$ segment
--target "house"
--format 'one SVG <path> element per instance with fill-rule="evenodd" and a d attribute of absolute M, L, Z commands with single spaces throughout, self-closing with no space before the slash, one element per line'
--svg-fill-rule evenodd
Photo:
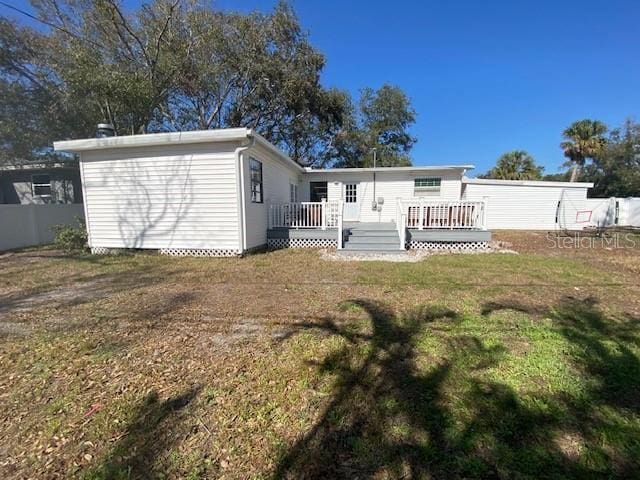
<path fill-rule="evenodd" d="M 77 162 L 48 162 L 44 163 L 24 163 L 0 166 L 0 204 L 59 204 L 82 203 L 82 195 L 80 183 L 80 172 Z"/>
<path fill-rule="evenodd" d="M 464 175 L 473 165 L 457 165 L 345 169 L 314 169 L 302 167 L 250 128 L 163 133 L 54 142 L 54 149 L 79 154 L 85 213 L 90 247 L 96 254 L 124 248 L 158 249 L 162 253 L 176 255 L 237 255 L 265 247 L 334 247 L 347 250 L 397 251 L 412 248 L 476 249 L 484 247 L 492 236 L 486 225 L 492 206 L 491 191 L 487 195 Z M 565 187 L 555 187 L 556 195 L 545 200 L 556 211 Z M 587 183 L 572 187 L 586 198 Z M 523 197 L 521 214 L 526 216 L 527 200 Z"/>

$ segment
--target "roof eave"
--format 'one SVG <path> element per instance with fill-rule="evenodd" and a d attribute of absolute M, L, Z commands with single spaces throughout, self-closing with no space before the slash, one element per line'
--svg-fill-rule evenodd
<path fill-rule="evenodd" d="M 213 142 L 236 141 L 246 139 L 249 135 L 251 129 L 243 128 L 236 128 L 232 129 L 208 130 L 197 131 L 175 132 L 122 136 L 60 141 L 54 142 L 54 150 L 76 153 L 84 151 L 99 150 L 118 148 L 129 148 L 158 146 L 170 144 L 188 144 Z"/>
<path fill-rule="evenodd" d="M 253 138 L 261 145 L 268 150 L 278 156 L 287 163 L 297 169 L 301 173 L 305 172 L 305 168 L 303 167 L 274 145 L 252 129 L 247 129 L 247 137 Z"/>
<path fill-rule="evenodd" d="M 363 173 L 374 172 L 378 173 L 401 172 L 423 172 L 430 171 L 455 170 L 464 171 L 474 169 L 475 165 L 470 164 L 468 165 L 445 165 L 423 166 L 397 167 L 378 167 L 374 168 L 370 167 L 358 168 L 337 168 L 321 169 L 305 168 L 305 173 Z"/>
<path fill-rule="evenodd" d="M 539 186 L 548 186 L 572 188 L 593 188 L 594 183 L 590 182 L 561 182 L 545 180 L 540 181 L 536 180 L 511 180 L 489 179 L 482 179 L 463 177 L 462 182 L 467 184 L 490 185 Z"/>

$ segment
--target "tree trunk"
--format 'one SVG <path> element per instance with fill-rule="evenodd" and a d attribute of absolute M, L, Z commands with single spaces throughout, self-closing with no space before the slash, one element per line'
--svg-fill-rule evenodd
<path fill-rule="evenodd" d="M 570 182 L 575 182 L 579 179 L 578 178 L 580 171 L 580 166 L 576 163 L 574 163 L 574 164 L 571 171 Z"/>

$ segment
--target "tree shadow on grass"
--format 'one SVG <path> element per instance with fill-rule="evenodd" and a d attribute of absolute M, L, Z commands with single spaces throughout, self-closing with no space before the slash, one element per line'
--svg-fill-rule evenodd
<path fill-rule="evenodd" d="M 621 450 L 612 453 L 596 446 L 583 455 L 578 447 L 574 453 L 569 444 L 577 433 L 579 442 L 597 442 L 597 437 L 589 429 L 612 428 L 586 416 L 591 412 L 582 406 L 589 398 L 576 399 L 535 393 L 524 397 L 505 384 L 488 380 L 481 375 L 484 370 L 498 366 L 507 350 L 499 345 L 488 346 L 478 337 L 467 335 L 449 336 L 446 356 L 435 356 L 429 365 L 428 345 L 421 343 L 430 336 L 431 322 L 456 322 L 461 320 L 454 311 L 428 306 L 397 317 L 387 306 L 365 300 L 354 300 L 371 318 L 373 332 L 369 340 L 360 339 L 360 348 L 354 348 L 352 333 L 344 336 L 350 343 L 317 364 L 320 371 L 337 376 L 333 398 L 313 427 L 283 455 L 274 473 L 274 478 L 515 478 L 580 478 L 625 477 L 636 472 L 635 451 Z M 607 322 L 592 311 L 584 312 L 579 305 L 566 305 L 562 318 L 603 328 Z M 625 446 L 640 438 L 638 428 L 627 426 Z M 622 351 L 620 361 L 634 363 L 638 359 L 629 352 Z M 485 315 L 501 306 L 486 305 Z M 332 323 L 330 332 L 340 334 L 340 328 Z M 596 349 L 595 355 L 605 362 L 605 356 Z M 578 341 L 587 342 L 577 331 Z M 364 349 L 365 355 L 355 353 Z"/>
<path fill-rule="evenodd" d="M 114 446 L 100 465 L 85 473 L 83 478 L 94 480 L 128 479 L 141 478 L 159 478 L 160 472 L 154 472 L 155 461 L 161 455 L 168 451 L 175 440 L 173 433 L 177 426 L 181 421 L 180 412 L 194 400 L 200 391 L 202 387 L 194 387 L 179 395 L 168 399 L 164 401 L 160 401 L 156 392 L 150 393 L 138 406 L 124 435 Z"/>
<path fill-rule="evenodd" d="M 640 346 L 640 318 L 624 315 L 615 318 L 607 315 L 600 309 L 598 300 L 592 296 L 582 299 L 566 296 L 556 305 L 547 309 L 510 302 L 486 304 L 483 308 L 483 315 L 487 316 L 495 311 L 504 310 L 514 310 L 526 313 L 539 318 L 549 318 L 553 323 L 554 329 L 562 334 L 572 347 L 574 353 L 573 358 L 579 361 L 574 365 L 590 379 L 589 397 L 617 408 L 624 408 L 636 413 L 640 413 L 640 359 L 631 349 Z"/>

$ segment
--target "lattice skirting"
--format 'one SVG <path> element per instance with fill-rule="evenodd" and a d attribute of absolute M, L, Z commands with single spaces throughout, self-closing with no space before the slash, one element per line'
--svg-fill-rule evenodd
<path fill-rule="evenodd" d="M 158 250 L 161 255 L 180 256 L 212 257 L 230 257 L 239 256 L 240 254 L 238 250 L 230 249 L 205 249 L 183 248 L 163 248 Z"/>
<path fill-rule="evenodd" d="M 91 247 L 91 253 L 95 255 L 117 255 L 121 254 L 125 252 L 125 249 L 120 248 L 98 247 Z"/>
<path fill-rule="evenodd" d="M 268 247 L 271 249 L 294 248 L 337 248 L 337 240 L 327 239 L 268 239 Z"/>
<path fill-rule="evenodd" d="M 426 241 L 411 241 L 407 243 L 409 249 L 431 250 L 464 251 L 480 251 L 488 248 L 488 242 L 478 241 L 480 242 L 448 242 Z"/>
<path fill-rule="evenodd" d="M 240 255 L 237 250 L 229 249 L 202 249 L 180 248 L 165 248 L 157 250 L 161 255 L 180 256 L 214 257 L 232 257 Z M 117 255 L 133 250 L 120 248 L 98 247 L 91 247 L 91 253 L 97 255 Z"/>

